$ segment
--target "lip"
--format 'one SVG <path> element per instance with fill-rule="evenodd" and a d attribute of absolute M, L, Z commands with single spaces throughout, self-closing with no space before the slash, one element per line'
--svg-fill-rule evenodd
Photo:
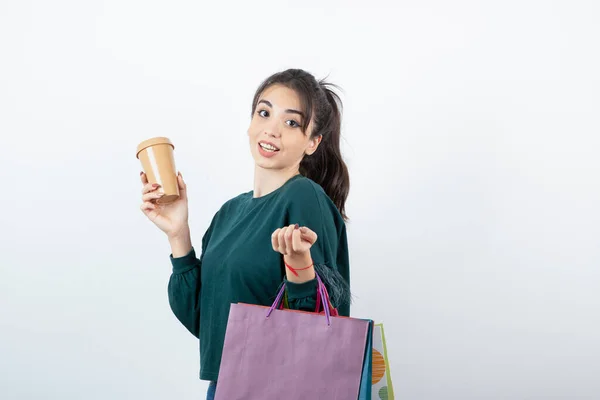
<path fill-rule="evenodd" d="M 274 143 L 263 140 L 259 141 L 259 145 L 261 143 L 267 144 L 277 149 L 278 150 L 280 150 L 280 148 L 276 145 Z"/>
<path fill-rule="evenodd" d="M 263 149 L 260 145 L 261 144 L 257 144 L 258 151 L 260 155 L 266 158 L 270 158 L 275 156 L 276 154 L 277 156 L 278 151 L 272 152 L 268 152 Z M 269 143 L 267 142 L 262 142 L 265 143 Z"/>

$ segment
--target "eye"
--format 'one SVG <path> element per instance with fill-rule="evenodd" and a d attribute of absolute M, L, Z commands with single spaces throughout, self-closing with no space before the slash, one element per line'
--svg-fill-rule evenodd
<path fill-rule="evenodd" d="M 288 120 L 288 125 L 289 125 L 293 127 L 299 127 L 301 126 L 297 121 L 293 120 Z"/>
<path fill-rule="evenodd" d="M 268 117 L 268 113 L 269 114 L 267 110 L 260 110 L 256 113 L 259 115 L 263 117 Z"/>

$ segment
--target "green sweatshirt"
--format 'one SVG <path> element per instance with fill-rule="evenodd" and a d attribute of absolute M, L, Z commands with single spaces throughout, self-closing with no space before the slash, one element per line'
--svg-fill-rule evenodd
<path fill-rule="evenodd" d="M 238 302 L 271 306 L 282 282 L 286 281 L 288 308 L 314 312 L 316 303 L 316 279 L 299 285 L 285 280 L 285 267 L 282 255 L 272 249 L 271 236 L 276 229 L 297 223 L 314 231 L 318 236 L 317 242 L 311 247 L 311 255 L 317 271 L 327 287 L 333 304 L 342 316 L 350 316 L 349 271 L 349 259 L 345 222 L 334 204 L 321 187 L 313 181 L 301 175 L 296 175 L 275 191 L 258 198 L 253 198 L 253 191 L 244 193 L 226 202 L 217 212 L 202 239 L 202 251 L 199 259 L 194 248 L 187 255 L 176 258 L 170 255 L 173 270 L 168 285 L 168 295 L 171 308 L 178 320 L 195 336 L 199 338 L 200 354 L 200 379 L 217 381 L 230 305 Z"/>

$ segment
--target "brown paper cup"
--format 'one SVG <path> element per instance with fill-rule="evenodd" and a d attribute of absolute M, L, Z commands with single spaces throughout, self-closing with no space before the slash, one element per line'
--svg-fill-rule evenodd
<path fill-rule="evenodd" d="M 156 137 L 143 141 L 138 145 L 136 156 L 141 162 L 143 170 L 146 174 L 149 183 L 157 183 L 161 185 L 160 190 L 165 194 L 155 202 L 162 204 L 170 203 L 178 199 L 180 195 L 174 158 L 174 146 L 168 138 L 164 137 Z"/>

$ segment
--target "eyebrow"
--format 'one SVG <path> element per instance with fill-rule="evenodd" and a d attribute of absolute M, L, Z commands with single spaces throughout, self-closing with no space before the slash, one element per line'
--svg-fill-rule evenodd
<path fill-rule="evenodd" d="M 293 109 L 286 109 L 285 112 L 299 115 L 303 118 L 305 117 L 304 113 L 300 111 Z M 272 108 L 273 107 L 271 103 L 267 100 L 263 100 L 265 99 L 258 101 L 258 104 L 263 103 Z"/>

